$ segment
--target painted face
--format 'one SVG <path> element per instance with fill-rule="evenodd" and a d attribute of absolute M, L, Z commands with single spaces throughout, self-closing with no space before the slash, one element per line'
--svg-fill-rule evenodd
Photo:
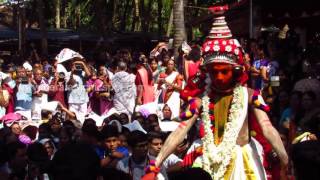
<path fill-rule="evenodd" d="M 212 81 L 214 87 L 220 90 L 227 90 L 231 88 L 233 84 L 233 80 L 232 82 L 233 76 L 233 69 L 232 65 L 224 63 L 213 63 L 206 66 L 209 71 L 210 77 Z"/>

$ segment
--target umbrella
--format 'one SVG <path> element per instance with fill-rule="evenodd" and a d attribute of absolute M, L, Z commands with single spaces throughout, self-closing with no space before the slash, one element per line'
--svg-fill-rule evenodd
<path fill-rule="evenodd" d="M 313 91 L 314 93 L 319 94 L 320 92 L 320 81 L 316 79 L 315 79 L 307 78 L 309 79 L 304 79 L 300 80 L 297 82 L 296 83 L 294 87 L 294 90 L 304 92 L 309 91 Z"/>
<path fill-rule="evenodd" d="M 60 53 L 54 58 L 59 62 L 57 63 L 62 63 L 73 59 L 75 58 L 84 59 L 84 57 L 80 54 L 79 53 L 72 50 L 68 48 L 65 48 L 61 50 Z"/>

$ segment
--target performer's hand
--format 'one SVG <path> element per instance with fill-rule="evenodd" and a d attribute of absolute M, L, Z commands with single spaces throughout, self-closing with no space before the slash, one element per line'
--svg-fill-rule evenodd
<path fill-rule="evenodd" d="M 288 169 L 287 165 L 283 165 L 281 162 L 280 171 L 280 180 L 287 180 L 288 178 L 287 174 L 288 170 L 286 169 Z"/>

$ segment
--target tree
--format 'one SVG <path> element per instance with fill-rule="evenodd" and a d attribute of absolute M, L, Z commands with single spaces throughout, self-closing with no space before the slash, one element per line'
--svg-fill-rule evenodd
<path fill-rule="evenodd" d="M 185 32 L 184 15 L 184 1 L 182 0 L 174 0 L 173 7 L 173 16 L 174 34 L 174 42 L 173 40 L 174 55 L 175 59 L 179 55 L 178 50 L 182 43 L 186 38 Z"/>
<path fill-rule="evenodd" d="M 38 13 L 39 19 L 39 23 L 41 34 L 41 45 L 42 55 L 46 55 L 48 54 L 48 50 L 47 35 L 47 31 L 45 23 L 44 12 L 44 5 L 43 0 L 38 0 L 37 3 L 38 3 L 37 6 Z"/>
<path fill-rule="evenodd" d="M 55 26 L 58 30 L 60 27 L 60 14 L 61 0 L 55 0 Z"/>
<path fill-rule="evenodd" d="M 161 36 L 163 27 L 161 26 L 163 26 L 162 21 L 162 12 L 163 4 L 162 0 L 158 0 L 158 35 Z"/>

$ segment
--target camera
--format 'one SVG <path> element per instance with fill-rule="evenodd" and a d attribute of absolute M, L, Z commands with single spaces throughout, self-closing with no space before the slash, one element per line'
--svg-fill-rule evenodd
<path fill-rule="evenodd" d="M 280 77 L 278 76 L 271 76 L 270 81 L 270 86 L 275 87 L 279 87 L 280 85 Z"/>
<path fill-rule="evenodd" d="M 58 74 L 59 80 L 64 80 L 65 78 L 65 74 L 62 72 L 61 72 Z"/>
<path fill-rule="evenodd" d="M 81 64 L 75 64 L 75 69 L 78 71 L 82 71 L 83 69 Z"/>
<path fill-rule="evenodd" d="M 48 72 L 50 76 L 53 76 L 54 74 L 53 68 L 52 67 L 48 67 Z"/>
<path fill-rule="evenodd" d="M 80 75 L 82 74 L 83 68 L 81 64 L 75 64 L 75 68 L 74 73 Z"/>
<path fill-rule="evenodd" d="M 24 77 L 20 78 L 21 85 L 22 84 L 28 84 L 28 82 L 29 82 L 27 77 Z"/>

